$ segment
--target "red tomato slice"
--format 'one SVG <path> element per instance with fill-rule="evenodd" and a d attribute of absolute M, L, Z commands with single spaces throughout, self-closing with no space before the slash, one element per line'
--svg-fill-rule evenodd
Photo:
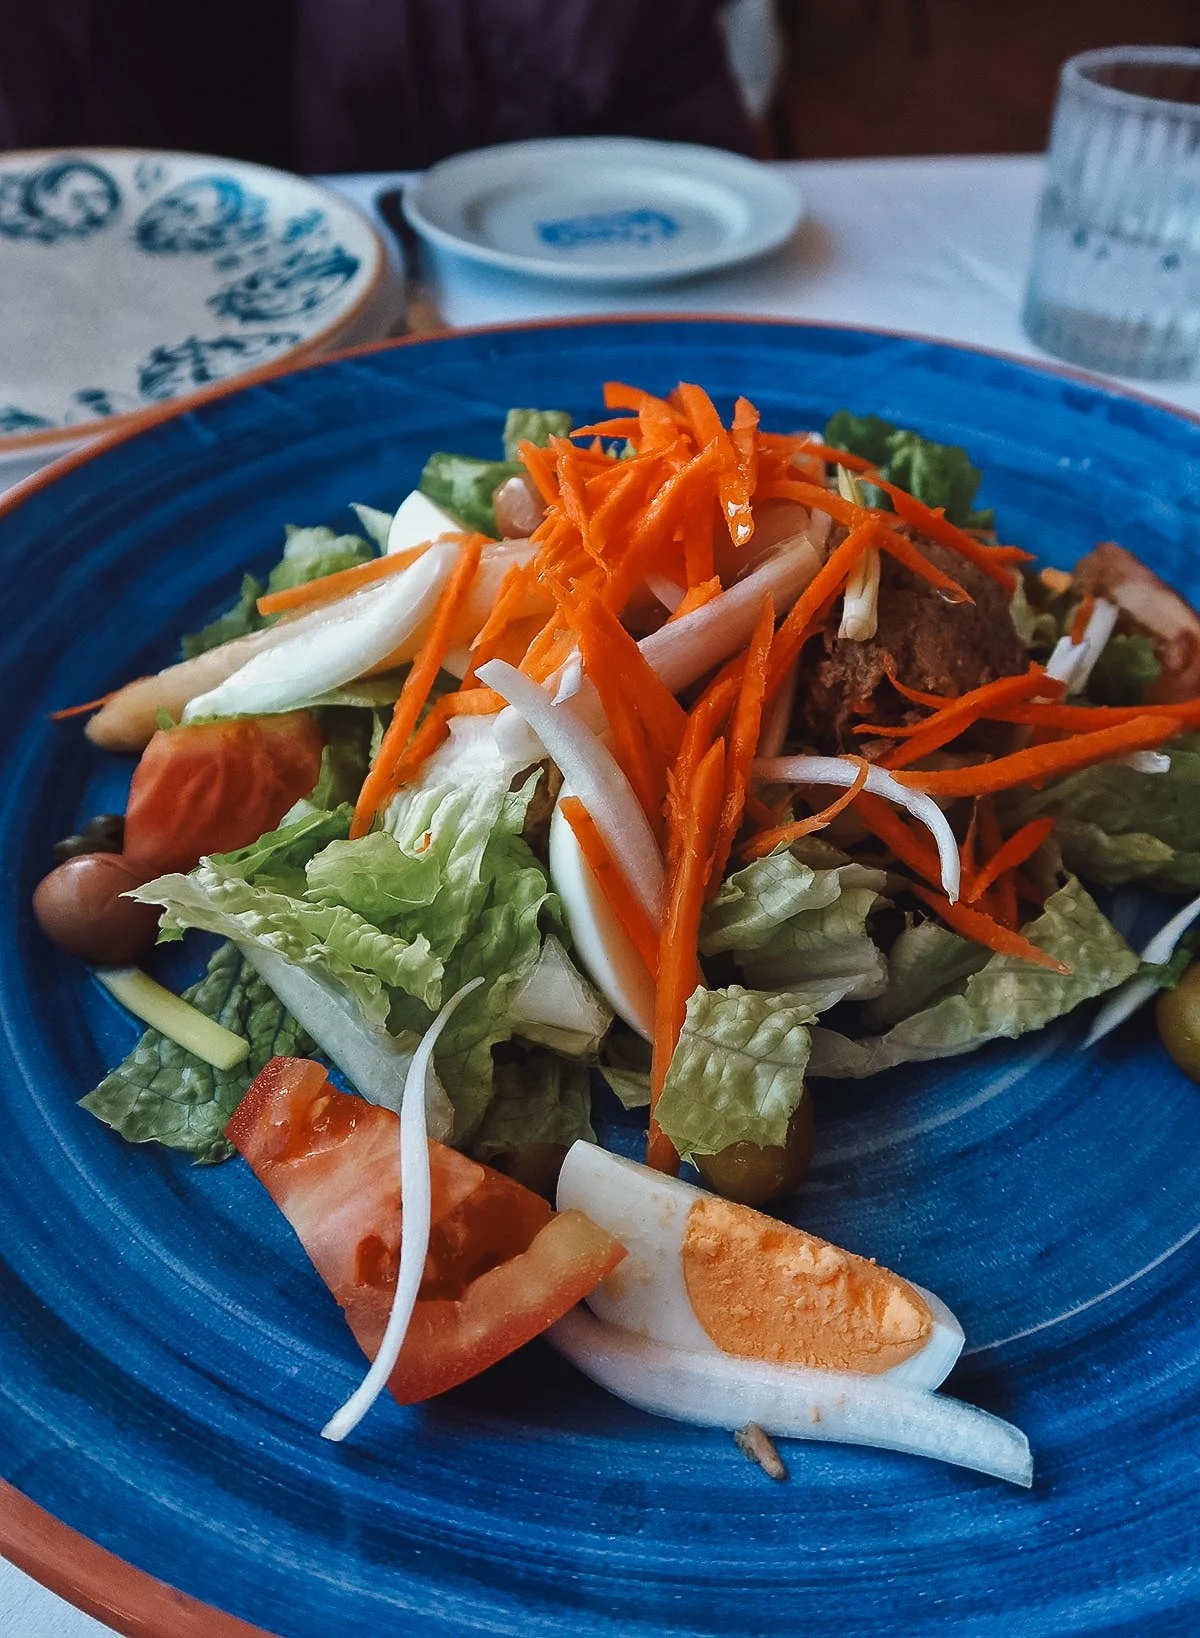
<path fill-rule="evenodd" d="M 151 874 L 189 870 L 203 855 L 237 849 L 275 827 L 291 806 L 317 784 L 324 740 L 318 725 L 308 712 L 234 719 L 159 730 L 149 742 L 133 775 L 126 813 L 124 855 Z"/>
<path fill-rule="evenodd" d="M 449 1389 L 489 1366 L 535 1337 L 591 1291 L 625 1255 L 624 1248 L 579 1211 L 557 1212 L 525 1187 L 431 1139 L 432 1235 L 417 1306 L 389 1386 L 399 1403 L 413 1403 Z M 383 1337 L 395 1288 L 400 1235 L 399 1121 L 396 1114 L 330 1087 L 323 1067 L 305 1059 L 275 1058 L 259 1074 L 225 1130 L 296 1231 L 314 1265 L 339 1303 L 361 1348 L 372 1359 Z"/>

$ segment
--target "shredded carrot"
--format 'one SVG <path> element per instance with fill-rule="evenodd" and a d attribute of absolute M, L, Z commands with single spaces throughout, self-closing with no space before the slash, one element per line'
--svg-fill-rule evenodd
<path fill-rule="evenodd" d="M 1070 631 L 1070 640 L 1073 645 L 1079 645 L 1083 640 L 1087 627 L 1095 608 L 1095 596 L 1089 592 L 1083 597 L 1075 614 Z"/>
<path fill-rule="evenodd" d="M 999 953 L 1020 958 L 1063 975 L 1069 974 L 1072 969 L 1036 946 L 1015 931 L 1001 926 L 989 916 L 962 903 L 951 905 L 945 897 L 913 883 L 910 890 L 954 931 Z"/>
<path fill-rule="evenodd" d="M 806 455 L 814 456 L 827 463 L 840 465 L 856 473 L 874 473 L 875 464 L 868 458 L 818 442 L 810 442 L 802 445 L 800 452 Z"/>
<path fill-rule="evenodd" d="M 522 440 L 518 447 L 518 458 L 530 475 L 539 494 L 548 506 L 553 507 L 559 498 L 558 474 L 553 450 Z"/>
<path fill-rule="evenodd" d="M 612 417 L 574 429 L 571 434 L 572 439 L 587 436 L 600 437 L 620 437 L 628 439 L 634 439 L 640 431 L 640 421 L 635 417 Z"/>
<path fill-rule="evenodd" d="M 989 795 L 976 799 L 974 810 L 977 820 L 977 832 L 980 855 L 989 862 L 1002 850 L 1003 840 L 994 805 Z M 1015 931 L 1019 922 L 1015 887 L 1009 875 L 1000 871 L 996 878 L 989 902 L 985 902 L 983 907 L 1000 925 Z M 972 902 L 979 903 L 982 894 Z"/>
<path fill-rule="evenodd" d="M 961 797 L 985 795 L 1023 785 L 1036 785 L 1049 778 L 1140 750 L 1155 749 L 1179 730 L 1180 724 L 1175 718 L 1142 715 L 1127 723 L 1045 745 L 1033 746 L 986 763 L 938 771 L 903 770 L 894 777 L 936 797 Z"/>
<path fill-rule="evenodd" d="M 730 428 L 730 437 L 742 476 L 747 496 L 752 496 L 757 485 L 759 464 L 759 411 L 746 397 L 739 396 L 735 403 L 734 415 Z"/>
<path fill-rule="evenodd" d="M 706 888 L 713 863 L 713 852 L 725 781 L 725 740 L 720 737 L 708 746 L 689 779 L 678 765 L 669 782 L 668 823 L 676 844 L 660 945 L 651 1080 L 651 1124 L 646 1163 L 669 1173 L 676 1169 L 678 1158 L 653 1116 L 685 1018 L 687 1000 L 701 980 L 697 956 L 697 944 Z M 683 762 L 686 744 L 678 761 Z"/>
<path fill-rule="evenodd" d="M 585 645 L 584 656 L 588 677 L 597 682 L 600 675 L 610 675 L 647 728 L 648 736 L 664 765 L 675 758 L 685 729 L 686 713 L 645 658 L 635 639 L 597 595 L 587 592 L 578 599 L 571 615 Z"/>
<path fill-rule="evenodd" d="M 426 542 L 407 551 L 379 557 L 368 561 L 259 598 L 256 607 L 261 615 L 268 616 L 288 611 L 320 605 L 340 598 L 407 568 L 427 551 L 432 542 Z M 439 538 L 446 541 L 462 543 L 468 536 L 461 533 L 452 533 Z"/>
<path fill-rule="evenodd" d="M 890 751 L 881 765 L 892 770 L 906 767 L 955 739 L 995 708 L 1026 701 L 1041 693 L 1061 694 L 1062 685 L 1046 677 L 1041 666 L 1034 666 L 1027 673 L 998 679 L 970 691 L 909 730 L 903 730 L 907 742 Z"/>
<path fill-rule="evenodd" d="M 1033 554 L 1023 553 L 1018 557 L 1014 548 L 1005 548 L 1003 558 L 997 559 L 992 548 L 981 543 L 945 518 L 943 508 L 932 509 L 897 486 L 876 475 L 872 479 L 891 499 L 899 517 L 917 530 L 960 554 L 990 577 L 1010 590 L 1015 586 L 1016 576 L 1008 564 L 1015 561 L 1032 561 Z"/>
<path fill-rule="evenodd" d="M 779 846 L 791 843 L 825 828 L 860 795 L 869 775 L 870 765 L 863 757 L 852 758 L 859 766 L 854 782 L 825 807 L 805 818 L 786 825 L 778 826 L 758 832 L 740 849 L 743 859 L 754 860 L 772 852 Z"/>
<path fill-rule="evenodd" d="M 655 567 L 655 560 L 687 517 L 696 493 L 712 496 L 714 459 L 711 448 L 705 448 L 671 475 L 659 486 L 641 513 L 619 561 L 615 564 L 604 593 L 606 602 L 617 612 L 621 611 L 648 571 Z"/>
<path fill-rule="evenodd" d="M 60 709 L 48 714 L 48 720 L 53 721 L 63 720 L 98 710 L 115 698 L 121 690 L 117 689 L 93 700 L 69 707 Z"/>
<path fill-rule="evenodd" d="M 726 784 L 714 846 L 714 861 L 707 894 L 712 898 L 719 887 L 736 836 L 742 822 L 752 762 L 756 752 L 761 727 L 762 707 L 774 627 L 774 601 L 768 596 L 764 601 L 747 649 L 738 693 L 731 719 L 725 768 Z"/>
<path fill-rule="evenodd" d="M 585 860 L 606 902 L 634 946 L 651 976 L 656 974 L 659 961 L 659 932 L 632 889 L 583 803 L 577 797 L 563 797 L 559 804 L 562 815 L 575 835 Z"/>
<path fill-rule="evenodd" d="M 798 501 L 814 510 L 821 511 L 843 525 L 855 529 L 868 522 L 889 522 L 888 514 L 847 501 L 835 491 L 825 488 L 822 484 L 795 478 L 781 478 L 760 481 L 756 494 L 756 500 L 789 499 Z"/>
<path fill-rule="evenodd" d="M 678 389 L 679 400 L 695 433 L 698 445 L 713 449 L 717 475 L 717 496 L 723 523 L 735 545 L 746 544 L 753 534 L 754 523 L 750 505 L 750 489 L 745 468 L 739 460 L 734 444 L 707 392 L 692 383 L 681 383 Z"/>
<path fill-rule="evenodd" d="M 684 558 L 686 587 L 689 591 L 695 586 L 709 583 L 714 577 L 714 536 L 711 501 L 703 492 L 698 491 L 690 500 L 684 523 Z"/>
<path fill-rule="evenodd" d="M 1025 863 L 1048 838 L 1054 829 L 1055 819 L 1051 816 L 1030 821 L 1019 829 L 998 848 L 979 871 L 971 874 L 963 896 L 970 904 L 978 901 L 998 879 Z"/>
<path fill-rule="evenodd" d="M 928 881 L 940 887 L 942 877 L 939 857 L 935 847 L 906 823 L 886 800 L 864 790 L 855 801 L 855 813 L 867 830 L 884 843 L 895 857 Z"/>
<path fill-rule="evenodd" d="M 456 692 L 444 695 L 435 702 L 413 734 L 393 774 L 394 784 L 397 789 L 413 780 L 429 757 L 448 735 L 450 719 L 463 715 L 491 715 L 500 711 L 505 703 L 500 695 L 483 686 L 465 686 Z"/>
<path fill-rule="evenodd" d="M 854 529 L 834 550 L 808 586 L 802 593 L 777 631 L 772 646 L 765 698 L 769 702 L 781 686 L 815 626 L 816 617 L 830 596 L 840 593 L 853 569 L 867 548 L 876 544 L 881 525 L 871 517 L 868 522 Z"/>
<path fill-rule="evenodd" d="M 350 829 L 351 840 L 366 835 L 376 815 L 398 788 L 395 772 L 402 767 L 405 750 L 446 655 L 454 625 L 471 590 L 480 560 L 485 537 L 473 536 L 463 546 L 440 598 L 427 637 L 413 660 L 379 751 L 362 787 Z"/>
<path fill-rule="evenodd" d="M 974 599 L 959 583 L 939 569 L 907 538 L 890 529 L 880 530 L 877 542 L 878 547 L 893 557 L 912 572 L 932 585 L 955 603 L 974 603 Z"/>
<path fill-rule="evenodd" d="M 719 577 L 714 576 L 703 583 L 690 585 L 683 598 L 666 623 L 680 619 L 706 605 L 722 592 L 723 588 Z"/>
<path fill-rule="evenodd" d="M 1110 727 L 1152 716 L 1169 717 L 1177 721 L 1181 728 L 1200 726 L 1200 699 L 1194 698 L 1165 705 L 1153 704 L 1129 707 L 1078 706 L 1055 703 L 1039 703 L 995 712 L 995 719 L 1008 723 L 1086 732 L 1099 727 Z"/>

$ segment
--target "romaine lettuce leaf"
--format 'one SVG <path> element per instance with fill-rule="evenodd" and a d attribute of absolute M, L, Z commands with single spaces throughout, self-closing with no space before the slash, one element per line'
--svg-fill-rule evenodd
<path fill-rule="evenodd" d="M 515 461 L 486 461 L 445 452 L 434 452 L 427 461 L 418 483 L 421 492 L 461 522 L 465 528 L 496 538 L 498 533 L 493 506 L 494 496 L 501 483 L 525 470 Z"/>
<path fill-rule="evenodd" d="M 744 1141 L 764 1146 L 785 1144 L 789 1122 L 804 1093 L 804 1076 L 809 1057 L 811 1013 L 786 995 L 769 994 L 732 986 L 722 990 L 697 989 L 689 999 L 684 1025 L 655 1111 L 660 1125 L 684 1159 L 718 1152 L 733 1142 Z"/>
<path fill-rule="evenodd" d="M 1101 764 L 1048 783 L 1042 790 L 1023 789 L 1003 800 L 1005 823 L 1013 826 L 1045 813 L 1059 818 L 1054 834 L 1068 868 L 1089 880 L 1110 888 L 1138 881 L 1170 891 L 1193 891 L 1200 886 L 1200 736 L 1179 735 L 1164 747 L 1170 758 L 1170 771 L 1151 775 L 1120 764 Z"/>
<path fill-rule="evenodd" d="M 528 442 L 540 447 L 547 447 L 551 437 L 566 437 L 572 429 L 572 417 L 566 411 L 513 408 L 507 412 L 503 435 L 504 454 L 507 461 L 516 461 L 520 444 Z"/>
<path fill-rule="evenodd" d="M 201 1012 L 249 1040 L 250 1056 L 232 1070 L 217 1070 L 153 1029 L 146 1031 L 130 1054 L 80 1104 L 132 1143 L 155 1141 L 193 1154 L 198 1164 L 219 1163 L 234 1152 L 223 1130 L 256 1075 L 273 1055 L 307 1056 L 314 1050 L 311 1040 L 231 943 L 224 944 L 213 954 L 204 977 L 183 994 Z"/>
<path fill-rule="evenodd" d="M 887 982 L 886 960 L 869 935 L 867 919 L 884 902 L 885 873 L 857 865 L 813 869 L 786 850 L 767 856 L 729 875 L 704 917 L 700 947 L 703 955 L 730 953 L 753 989 L 787 992 L 794 1005 L 804 1004 L 814 1015 L 848 998 L 863 999 L 880 993 Z"/>
<path fill-rule="evenodd" d="M 909 430 L 901 429 L 875 415 L 859 417 L 844 409 L 837 411 L 827 423 L 823 437 L 827 445 L 864 456 L 875 464 L 884 478 L 902 488 L 931 508 L 944 508 L 948 521 L 964 527 L 991 528 L 993 512 L 972 510 L 982 475 L 961 447 L 936 444 Z M 887 494 L 870 484 L 869 502 L 891 509 Z"/>
<path fill-rule="evenodd" d="M 503 1163 L 533 1145 L 569 1146 L 578 1139 L 596 1140 L 590 1119 L 590 1088 L 587 1068 L 545 1050 L 535 1050 L 515 1056 L 501 1058 L 495 1065 L 493 1094 L 482 1123 L 469 1146 L 473 1156 L 485 1164 Z"/>
<path fill-rule="evenodd" d="M 961 992 L 968 978 L 987 964 L 990 953 L 984 946 L 965 939 L 932 919 L 906 928 L 896 938 L 887 956 L 887 988 L 863 1008 L 864 1021 L 872 1028 L 887 1028 L 942 999 L 945 995 Z"/>
<path fill-rule="evenodd" d="M 1060 975 L 1017 958 L 993 953 L 967 980 L 960 993 L 950 994 L 900 1020 L 886 1034 L 856 1041 L 822 1027 L 813 1028 L 810 1073 L 815 1076 L 864 1077 L 905 1062 L 929 1060 L 964 1053 L 998 1037 L 1014 1038 L 1058 1018 L 1082 1002 L 1112 989 L 1138 970 L 1138 958 L 1073 876 L 1047 900 L 1042 914 L 1022 931 L 1033 944 L 1073 966 L 1070 975 Z M 940 972 L 946 972 L 943 953 Z"/>

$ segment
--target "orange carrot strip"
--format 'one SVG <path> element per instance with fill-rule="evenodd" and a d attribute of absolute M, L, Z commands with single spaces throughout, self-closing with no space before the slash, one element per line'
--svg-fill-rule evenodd
<path fill-rule="evenodd" d="M 739 691 L 731 719 L 726 764 L 726 786 L 714 843 L 714 859 L 708 892 L 711 898 L 719 887 L 736 835 L 741 826 L 750 779 L 750 770 L 760 736 L 762 709 L 775 619 L 773 601 L 768 595 L 764 601 L 746 652 Z"/>
<path fill-rule="evenodd" d="M 723 589 L 719 577 L 715 576 L 699 584 L 693 584 L 689 586 L 682 601 L 670 615 L 666 623 L 679 619 L 712 601 Z"/>
<path fill-rule="evenodd" d="M 814 456 L 827 463 L 840 465 L 856 473 L 869 473 L 874 471 L 875 464 L 870 459 L 817 442 L 810 442 L 801 444 L 798 453 Z"/>
<path fill-rule="evenodd" d="M 648 463 L 632 461 L 617 464 L 617 474 L 608 484 L 604 495 L 591 516 L 592 538 L 597 550 L 611 563 L 616 542 L 628 531 L 637 515 L 647 505 L 647 489 L 656 483 L 656 474 L 661 474 L 661 462 Z"/>
<path fill-rule="evenodd" d="M 983 796 L 975 802 L 975 812 L 978 821 L 977 832 L 980 851 L 984 860 L 991 860 L 1002 848 L 1002 836 L 991 797 Z M 999 872 L 994 885 L 994 891 L 990 896 L 993 902 L 989 908 L 1000 925 L 1015 931 L 1018 925 L 1018 910 L 1015 888 L 1009 876 Z"/>
<path fill-rule="evenodd" d="M 943 509 L 932 509 L 897 486 L 876 475 L 871 480 L 891 498 L 898 516 L 911 526 L 957 552 L 989 576 L 1008 588 L 1015 586 L 1016 576 L 1007 564 L 1013 561 L 1032 561 L 1034 554 L 1024 553 L 1019 559 L 1013 556 L 1015 549 L 1009 548 L 1001 562 L 996 559 L 991 549 L 945 519 Z"/>
<path fill-rule="evenodd" d="M 472 648 L 478 663 L 483 663 L 483 657 L 492 657 L 492 646 L 515 618 L 536 581 L 537 572 L 535 559 L 510 567 L 503 578 L 491 611 L 473 641 Z"/>
<path fill-rule="evenodd" d="M 551 449 L 535 445 L 523 439 L 518 446 L 518 459 L 525 467 L 539 493 L 548 506 L 552 507 L 557 503 L 559 496 L 558 477 L 554 453 Z"/>
<path fill-rule="evenodd" d="M 1128 707 L 1078 706 L 1054 703 L 1037 703 L 996 712 L 995 720 L 1024 725 L 1041 726 L 1072 731 L 1089 731 L 1100 727 L 1113 726 L 1149 716 L 1161 716 L 1175 718 L 1183 728 L 1200 725 L 1200 699 L 1189 699 L 1165 705 L 1151 704 Z"/>
<path fill-rule="evenodd" d="M 380 557 L 259 598 L 256 607 L 261 615 L 268 616 L 291 610 L 322 604 L 344 596 L 406 568 L 426 552 L 433 542 L 427 542 L 406 551 Z M 444 535 L 443 540 L 462 542 L 468 537 L 462 533 Z"/>
<path fill-rule="evenodd" d="M 450 645 L 453 627 L 469 594 L 478 569 L 484 538 L 476 535 L 465 543 L 440 597 L 428 635 L 414 658 L 375 760 L 361 789 L 350 829 L 351 840 L 366 834 L 376 815 L 398 787 L 394 776 L 401 765 L 406 747 Z"/>
<path fill-rule="evenodd" d="M 1001 877 L 1025 863 L 1048 838 L 1054 829 L 1055 820 L 1053 815 L 1027 822 L 1006 840 L 979 871 L 972 874 L 964 898 L 973 904 Z"/>
<path fill-rule="evenodd" d="M 1035 665 L 1029 672 L 1013 677 L 1001 678 L 970 691 L 948 706 L 944 707 L 918 725 L 915 732 L 906 733 L 907 742 L 893 750 L 882 760 L 882 766 L 891 769 L 903 768 L 938 749 L 956 738 L 991 710 L 1012 703 L 1027 701 L 1040 692 L 1061 693 L 1063 685 L 1045 677 L 1043 669 Z"/>
<path fill-rule="evenodd" d="M 714 458 L 711 449 L 706 448 L 667 478 L 650 500 L 633 530 L 625 550 L 615 566 L 604 599 L 614 611 L 620 612 L 647 572 L 654 567 L 655 557 L 673 537 L 675 531 L 686 516 L 693 497 L 697 492 L 711 494 Z"/>
<path fill-rule="evenodd" d="M 93 700 L 69 707 L 57 710 L 48 714 L 48 721 L 60 721 L 97 710 L 113 700 L 121 690 L 117 689 Z"/>
<path fill-rule="evenodd" d="M 1044 745 L 1031 747 L 986 763 L 939 771 L 904 770 L 895 775 L 902 782 L 936 796 L 950 797 L 987 795 L 1021 785 L 1039 784 L 1045 779 L 1139 750 L 1155 749 L 1180 729 L 1178 719 L 1142 715 L 1128 723 Z"/>
<path fill-rule="evenodd" d="M 915 574 L 945 594 L 955 603 L 974 603 L 974 599 L 960 584 L 935 566 L 910 540 L 889 529 L 884 529 L 879 532 L 877 545 Z"/>
<path fill-rule="evenodd" d="M 936 848 L 913 830 L 887 801 L 864 790 L 857 798 L 855 812 L 865 827 L 888 847 L 895 857 L 928 881 L 941 886 L 941 868 Z"/>
<path fill-rule="evenodd" d="M 718 477 L 718 497 L 722 519 L 734 545 L 744 544 L 752 537 L 754 525 L 750 507 L 750 488 L 730 434 L 726 429 L 708 393 L 692 383 L 680 383 L 678 396 L 696 436 L 699 446 L 713 448 Z"/>
<path fill-rule="evenodd" d="M 450 718 L 462 715 L 491 715 L 500 711 L 505 703 L 500 695 L 482 685 L 463 688 L 436 701 L 413 734 L 396 768 L 394 777 L 397 789 L 411 781 L 431 754 L 448 735 Z"/>
<path fill-rule="evenodd" d="M 777 631 L 772 645 L 765 699 L 769 701 L 782 685 L 815 625 L 815 618 L 830 597 L 840 593 L 853 569 L 866 549 L 875 544 L 880 526 L 871 518 L 867 523 L 855 528 L 832 553 L 809 585 L 802 593 Z"/>
<path fill-rule="evenodd" d="M 586 436 L 605 437 L 623 437 L 627 439 L 634 439 L 640 430 L 640 423 L 636 417 L 614 417 L 574 429 L 570 435 L 573 439 Z"/>
<path fill-rule="evenodd" d="M 1073 645 L 1077 645 L 1082 642 L 1088 624 L 1095 607 L 1095 596 L 1088 592 L 1082 599 L 1075 614 L 1070 631 L 1070 640 Z"/>
<path fill-rule="evenodd" d="M 741 848 L 741 856 L 748 860 L 760 858 L 773 851 L 778 846 L 791 843 L 826 827 L 857 798 L 865 785 L 871 766 L 864 758 L 853 758 L 860 766 L 854 782 L 825 807 L 810 816 L 786 825 L 778 826 L 758 832 Z"/>
<path fill-rule="evenodd" d="M 670 420 L 677 427 L 682 425 L 682 418 L 667 400 L 618 381 L 606 381 L 603 386 L 604 402 L 607 409 L 625 409 L 640 415 L 643 409 L 648 409 Z"/>
<path fill-rule="evenodd" d="M 586 593 L 577 600 L 573 618 L 584 644 L 584 657 L 589 677 L 595 680 L 598 674 L 611 674 L 633 708 L 645 723 L 652 742 L 664 763 L 675 760 L 685 728 L 686 714 L 657 673 L 649 665 L 636 641 L 599 597 L 593 593 Z"/>
<path fill-rule="evenodd" d="M 820 484 L 800 479 L 784 478 L 761 481 L 755 494 L 758 500 L 781 499 L 797 500 L 815 510 L 819 510 L 845 526 L 855 529 L 868 522 L 889 522 L 889 515 L 869 508 L 859 506 Z"/>
<path fill-rule="evenodd" d="M 1014 956 L 1064 975 L 1071 973 L 1071 968 L 1031 943 L 1016 931 L 1002 927 L 990 917 L 961 903 L 952 905 L 942 896 L 914 883 L 910 890 L 954 931 L 999 953 Z"/>
<path fill-rule="evenodd" d="M 730 437 L 743 479 L 747 496 L 752 495 L 757 485 L 759 466 L 759 441 L 758 437 L 759 411 L 746 397 L 739 396 L 735 403 L 734 415 L 730 428 Z"/>
<path fill-rule="evenodd" d="M 659 931 L 632 890 L 588 811 L 577 797 L 562 797 L 560 809 L 576 838 L 589 869 L 595 878 L 604 898 L 652 976 L 657 972 L 659 957 Z"/>
<path fill-rule="evenodd" d="M 685 1018 L 687 1001 L 700 979 L 697 949 L 700 922 L 725 781 L 725 741 L 719 738 L 708 747 L 687 783 L 672 777 L 668 807 L 669 825 L 676 842 L 665 917 L 661 933 L 651 1078 L 651 1124 L 646 1163 L 664 1171 L 675 1171 L 678 1158 L 654 1121 L 654 1112 Z"/>
<path fill-rule="evenodd" d="M 689 590 L 694 586 L 707 583 L 714 577 L 714 535 L 711 504 L 708 497 L 698 491 L 690 500 L 684 524 L 684 557 L 686 585 Z"/>

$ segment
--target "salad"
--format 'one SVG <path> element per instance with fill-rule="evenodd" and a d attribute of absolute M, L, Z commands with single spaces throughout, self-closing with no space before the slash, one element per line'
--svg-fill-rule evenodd
<path fill-rule="evenodd" d="M 862 1077 L 1014 1037 L 1107 995 L 1094 1035 L 1156 993 L 1166 1046 L 1189 1073 L 1200 1073 L 1189 903 L 1140 956 L 1105 913 L 1106 890 L 1134 882 L 1176 893 L 1200 888 L 1200 620 L 1182 599 L 1118 545 L 1099 545 L 1065 575 L 999 538 L 966 453 L 840 410 L 821 433 L 764 430 L 744 397 L 725 420 L 703 388 L 684 382 L 666 398 L 610 382 L 603 417 L 576 429 L 560 411 L 511 411 L 497 461 L 434 453 L 416 490 L 390 514 L 357 505 L 358 530 L 290 529 L 280 563 L 160 671 L 82 708 L 94 744 L 138 756 L 125 816 L 98 816 L 65 843 L 34 901 L 41 925 L 152 1026 L 82 1105 L 131 1142 L 161 1141 L 211 1165 L 240 1150 L 293 1225 L 373 1364 L 362 1389 L 325 1431 L 343 1438 L 385 1385 L 403 1402 L 440 1392 L 544 1331 L 592 1377 L 648 1410 L 733 1428 L 892 1445 L 1029 1482 L 1029 1451 L 1017 1430 L 936 1393 L 963 1345 L 961 1327 L 932 1293 L 755 1211 L 801 1180 L 814 1147 L 810 1078 Z M 203 978 L 180 1000 L 136 967 L 154 944 L 198 929 L 221 939 Z M 597 1079 L 646 1122 L 645 1166 L 597 1149 L 590 1104 Z M 712 1194 L 676 1176 L 692 1164 Z"/>

